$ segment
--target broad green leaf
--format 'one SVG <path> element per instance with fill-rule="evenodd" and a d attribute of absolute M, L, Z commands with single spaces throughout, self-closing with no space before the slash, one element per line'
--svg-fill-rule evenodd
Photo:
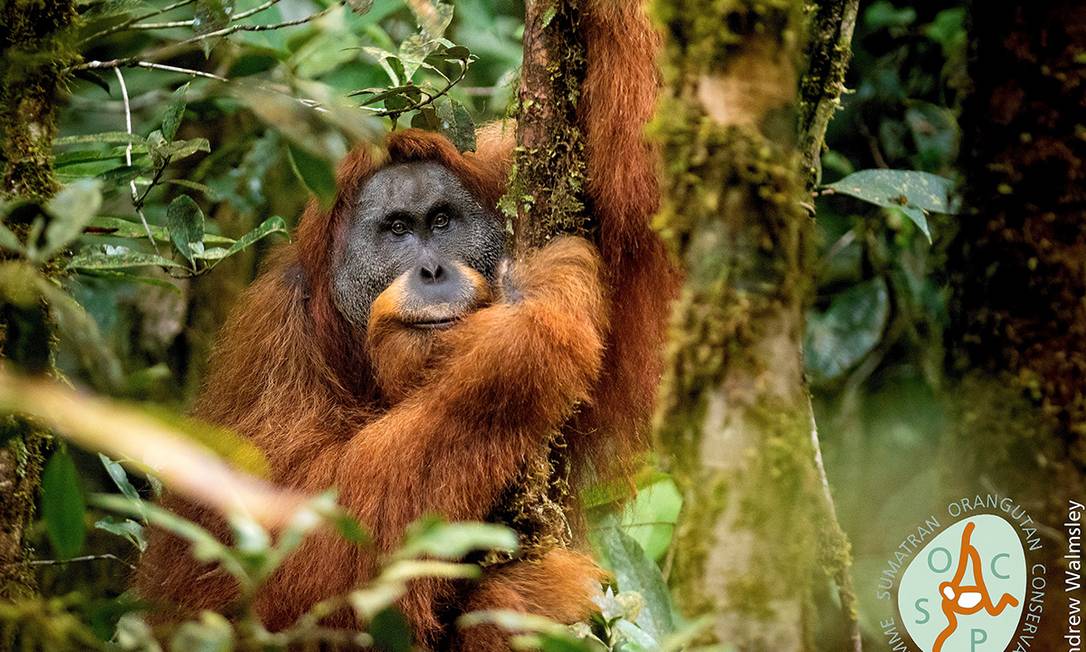
<path fill-rule="evenodd" d="M 831 381 L 840 377 L 872 351 L 881 340 L 889 315 L 889 299 L 885 282 L 880 278 L 874 278 L 855 285 L 835 296 L 825 312 L 809 312 L 807 320 L 804 351 L 805 368 L 815 382 Z"/>
<path fill-rule="evenodd" d="M 127 518 L 121 519 L 111 516 L 107 516 L 95 522 L 95 528 L 102 530 L 123 538 L 127 540 L 141 552 L 146 550 L 147 543 L 143 525 L 133 519 Z"/>
<path fill-rule="evenodd" d="M 266 220 L 257 227 L 232 243 L 229 248 L 223 249 L 218 247 L 206 250 L 200 257 L 205 260 L 219 261 L 235 254 L 251 246 L 261 239 L 273 234 L 289 235 L 285 222 L 281 217 L 275 216 Z"/>
<path fill-rule="evenodd" d="M 874 169 L 858 171 L 824 187 L 834 192 L 849 195 L 880 206 L 900 209 L 916 224 L 930 241 L 931 237 L 925 214 L 929 212 L 954 214 L 957 210 L 952 198 L 953 182 L 943 177 L 919 171 Z"/>
<path fill-rule="evenodd" d="M 187 82 L 174 91 L 162 121 L 161 130 L 164 138 L 168 141 L 172 141 L 175 137 L 182 120 L 187 105 L 185 96 L 189 86 Z"/>
<path fill-rule="evenodd" d="M 107 270 L 154 266 L 169 268 L 185 268 L 182 264 L 159 255 L 134 251 L 125 247 L 107 245 L 97 250 L 83 251 L 72 257 L 68 263 L 67 267 L 75 270 Z"/>
<path fill-rule="evenodd" d="M 167 211 L 167 229 L 175 249 L 185 257 L 190 263 L 194 264 L 193 256 L 202 254 L 204 250 L 203 236 L 205 219 L 202 211 L 193 199 L 186 195 L 180 195 L 169 204 Z"/>
<path fill-rule="evenodd" d="M 94 234 L 122 238 L 147 239 L 146 231 L 141 223 L 124 218 L 107 216 L 97 216 L 91 220 L 88 226 L 88 232 Z M 225 246 L 230 246 L 236 243 L 233 239 L 214 234 L 205 233 L 203 239 L 204 245 Z M 166 228 L 150 224 L 148 226 L 154 239 L 158 242 L 169 243 L 171 239 Z"/>
<path fill-rule="evenodd" d="M 123 495 L 133 500 L 137 501 L 141 500 L 138 492 L 135 487 L 131 484 L 126 471 L 120 463 L 111 459 L 106 455 L 99 453 L 99 458 L 109 475 Z"/>
<path fill-rule="evenodd" d="M 54 157 L 54 167 L 65 168 L 71 166 L 88 163 L 107 161 L 114 159 L 124 159 L 129 147 L 134 158 L 138 158 L 148 152 L 145 144 L 127 146 L 115 146 L 107 149 L 76 150 L 60 153 Z"/>
<path fill-rule="evenodd" d="M 288 153 L 292 168 L 298 177 L 306 187 L 320 202 L 323 206 L 328 207 L 335 201 L 336 191 L 336 185 L 334 173 L 328 161 L 307 151 L 302 147 L 288 143 Z"/>
<path fill-rule="evenodd" d="M 635 623 L 655 640 L 662 640 L 674 630 L 671 601 L 667 587 L 655 562 L 648 558 L 636 541 L 624 532 L 615 517 L 605 518 L 592 538 L 604 564 L 614 575 L 619 589 L 622 593 L 638 592 L 644 600 L 644 605 Z"/>
<path fill-rule="evenodd" d="M 397 609 L 390 607 L 376 614 L 369 623 L 368 630 L 374 641 L 376 648 L 385 652 L 410 652 L 412 648 L 412 636 L 410 626 L 403 614 Z"/>
<path fill-rule="evenodd" d="M 83 366 L 90 374 L 96 385 L 104 391 L 116 391 L 122 384 L 122 366 L 114 350 L 102 336 L 98 324 L 75 298 L 56 284 L 38 274 L 35 280 L 37 290 L 48 306 L 51 315 L 55 321 L 59 334 L 67 346 L 73 350 Z"/>
<path fill-rule="evenodd" d="M 218 563 L 235 578 L 248 582 L 248 573 L 233 551 L 201 526 L 152 503 L 142 501 L 138 502 L 116 494 L 91 494 L 89 502 L 96 507 L 135 518 L 146 518 L 150 524 L 172 533 L 191 544 L 193 555 L 197 560 L 207 563 Z"/>
<path fill-rule="evenodd" d="M 75 144 L 97 143 L 114 144 L 130 144 L 137 145 L 144 144 L 146 139 L 138 134 L 130 134 L 126 132 L 116 131 L 111 132 L 103 132 L 91 134 L 60 137 L 54 140 L 54 146 L 61 146 Z"/>
<path fill-rule="evenodd" d="M 499 525 L 483 523 L 446 523 L 436 520 L 424 520 L 412 525 L 407 534 L 405 546 L 397 553 L 400 558 L 427 556 L 450 560 L 458 559 L 472 551 L 489 550 L 516 551 L 517 547 L 517 536 L 511 529 Z"/>
<path fill-rule="evenodd" d="M 436 111 L 441 121 L 440 128 L 441 133 L 448 137 L 461 152 L 474 151 L 476 147 L 475 125 L 468 110 L 459 102 L 450 98 L 448 102 L 441 102 Z"/>
<path fill-rule="evenodd" d="M 96 180 L 87 179 L 63 187 L 44 207 L 51 217 L 45 231 L 45 246 L 35 257 L 42 261 L 47 260 L 74 240 L 81 234 L 84 227 L 98 211 L 102 203 L 101 183 Z"/>
<path fill-rule="evenodd" d="M 60 558 L 67 559 L 75 556 L 81 551 L 85 538 L 85 527 L 84 522 L 85 504 L 76 468 L 73 461 L 65 449 L 61 448 L 54 453 L 46 465 L 42 477 L 42 515 L 46 528 L 46 532 L 56 554 Z"/>
<path fill-rule="evenodd" d="M 626 533 L 637 541 L 649 558 L 658 561 L 662 558 L 670 546 L 674 529 L 682 504 L 682 497 L 671 478 L 667 478 L 639 490 L 635 498 L 628 503 L 623 513 L 621 526 Z"/>

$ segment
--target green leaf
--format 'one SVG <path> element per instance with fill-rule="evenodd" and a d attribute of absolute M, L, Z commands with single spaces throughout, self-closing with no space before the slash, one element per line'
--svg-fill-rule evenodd
<path fill-rule="evenodd" d="M 882 278 L 874 278 L 854 285 L 833 298 L 826 312 L 811 312 L 807 319 L 804 350 L 804 359 L 807 372 L 815 382 L 827 382 L 838 378 L 869 354 L 880 343 L 889 315 L 889 301 L 887 288 Z"/>
<path fill-rule="evenodd" d="M 409 528 L 404 546 L 397 554 L 400 558 L 428 556 L 452 560 L 458 559 L 472 551 L 489 550 L 516 551 L 517 547 L 516 534 L 509 528 L 495 524 L 462 522 L 458 523 L 445 523 L 431 518 L 415 523 Z"/>
<path fill-rule="evenodd" d="M 205 260 L 220 261 L 237 253 L 251 246 L 260 240 L 273 234 L 289 235 L 285 222 L 281 217 L 275 216 L 266 220 L 256 228 L 241 237 L 225 250 L 220 248 L 207 249 L 200 257 Z"/>
<path fill-rule="evenodd" d="M 99 458 L 106 470 L 108 474 L 120 490 L 122 494 L 131 499 L 137 501 L 141 500 L 138 492 L 129 480 L 127 473 L 123 466 L 118 462 L 111 459 L 102 453 L 98 453 Z"/>
<path fill-rule="evenodd" d="M 459 102 L 450 98 L 448 102 L 441 102 L 437 109 L 437 113 L 441 121 L 440 126 L 440 132 L 446 136 L 461 152 L 474 151 L 476 147 L 475 125 L 468 110 Z"/>
<path fill-rule="evenodd" d="M 196 35 L 202 35 L 217 31 L 224 28 L 229 24 L 234 5 L 233 0 L 197 0 L 196 4 L 193 27 Z M 211 50 L 221 41 L 222 37 L 204 39 L 200 41 L 205 57 L 209 57 Z"/>
<path fill-rule="evenodd" d="M 225 617 L 212 611 L 202 611 L 197 620 L 184 621 L 176 630 L 170 640 L 170 652 L 234 652 L 234 628 Z"/>
<path fill-rule="evenodd" d="M 202 254 L 204 250 L 203 236 L 205 219 L 202 211 L 193 199 L 186 195 L 180 195 L 171 202 L 167 209 L 167 229 L 174 247 L 192 264 L 194 264 L 194 256 Z"/>
<path fill-rule="evenodd" d="M 125 218 L 108 216 L 97 216 L 90 221 L 87 228 L 90 234 L 122 238 L 141 239 L 147 239 L 147 234 L 142 224 Z M 215 234 L 205 233 L 203 239 L 204 245 L 229 246 L 235 243 L 233 239 Z M 156 242 L 165 243 L 171 242 L 169 234 L 165 227 L 149 224 L 148 226 Z"/>
<path fill-rule="evenodd" d="M 406 619 L 400 611 L 394 608 L 388 608 L 376 614 L 370 622 L 368 630 L 374 641 L 374 647 L 385 652 L 409 652 L 412 648 L 412 637 L 410 627 Z"/>
<path fill-rule="evenodd" d="M 66 449 L 61 448 L 54 453 L 45 467 L 42 477 L 42 516 L 45 523 L 47 535 L 57 556 L 63 559 L 74 557 L 81 551 L 85 538 L 85 527 L 84 523 L 85 505 L 76 468 Z"/>
<path fill-rule="evenodd" d="M 648 558 L 637 542 L 623 531 L 613 515 L 603 521 L 593 537 L 593 541 L 606 567 L 614 574 L 618 587 L 622 593 L 631 592 L 639 593 L 644 600 L 644 605 L 635 622 L 639 627 L 655 640 L 662 640 L 674 630 L 671 601 L 667 587 L 656 564 Z"/>
<path fill-rule="evenodd" d="M 304 148 L 288 143 L 288 155 L 294 172 L 310 192 L 317 197 L 322 206 L 329 207 L 335 202 L 336 191 L 336 185 L 334 173 L 328 161 L 307 151 Z"/>
<path fill-rule="evenodd" d="M 952 197 L 953 182 L 943 177 L 919 171 L 873 169 L 859 171 L 824 187 L 834 192 L 848 195 L 883 207 L 900 209 L 912 220 L 931 241 L 931 237 L 925 214 L 931 212 L 954 214 L 958 211 Z"/>
<path fill-rule="evenodd" d="M 0 248 L 15 254 L 22 255 L 25 251 L 23 244 L 14 233 L 4 225 L 0 223 Z"/>
<path fill-rule="evenodd" d="M 98 250 L 83 251 L 72 257 L 66 267 L 76 270 L 105 270 L 155 266 L 170 268 L 184 268 L 184 265 L 158 255 L 130 250 L 126 247 L 107 245 Z"/>
<path fill-rule="evenodd" d="M 182 120 L 187 105 L 185 96 L 190 84 L 186 83 L 174 91 L 162 121 L 161 130 L 164 138 L 168 141 L 172 141 L 175 137 Z"/>
<path fill-rule="evenodd" d="M 137 502 L 116 494 L 91 494 L 89 503 L 99 508 L 123 514 L 135 518 L 146 518 L 150 524 L 172 533 L 191 544 L 193 555 L 198 561 L 209 563 L 219 563 L 226 571 L 239 580 L 248 580 L 248 574 L 235 553 L 204 528 L 197 524 L 149 502 L 141 501 Z"/>
<path fill-rule="evenodd" d="M 370 11 L 374 3 L 374 0 L 345 0 L 346 5 L 356 14 L 362 15 Z"/>
<path fill-rule="evenodd" d="M 111 516 L 107 516 L 95 522 L 95 528 L 102 530 L 123 538 L 127 540 L 141 552 L 145 552 L 147 545 L 146 538 L 143 525 L 134 520 L 127 518 L 121 520 Z"/>
<path fill-rule="evenodd" d="M 113 132 L 105 132 L 83 135 L 77 135 L 61 137 L 54 140 L 54 146 L 61 146 L 75 144 L 95 143 L 118 144 L 130 144 L 137 145 L 146 143 L 146 138 L 136 134 L 130 134 L 126 132 L 115 131 Z"/>
<path fill-rule="evenodd" d="M 101 206 L 102 202 L 101 184 L 97 180 L 87 179 L 63 187 L 46 205 L 45 210 L 51 217 L 45 231 L 45 247 L 35 256 L 39 260 L 47 260 L 78 237 L 86 225 L 95 215 Z"/>
<path fill-rule="evenodd" d="M 38 291 L 47 304 L 51 315 L 64 342 L 74 352 L 97 386 L 105 391 L 116 391 L 122 384 L 122 367 L 114 349 L 110 347 L 102 336 L 98 324 L 75 298 L 56 284 L 39 274 L 35 280 Z"/>
<path fill-rule="evenodd" d="M 682 504 L 682 497 L 671 478 L 665 478 L 660 481 L 639 490 L 635 498 L 628 503 L 623 513 L 621 525 L 626 533 L 637 541 L 650 559 L 661 560 L 670 546 L 673 532 Z"/>

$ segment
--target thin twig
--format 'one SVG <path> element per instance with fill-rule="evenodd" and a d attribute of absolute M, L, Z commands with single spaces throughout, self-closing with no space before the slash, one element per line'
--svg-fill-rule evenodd
<path fill-rule="evenodd" d="M 339 2 L 306 17 L 266 25 L 252 24 L 236 24 L 217 30 L 195 36 L 180 42 L 176 45 L 186 45 L 213 38 L 224 37 L 242 31 L 260 32 L 301 25 L 322 17 L 337 7 Z"/>
<path fill-rule="evenodd" d="M 338 6 L 338 3 L 303 18 L 264 25 L 238 24 L 195 36 L 143 54 L 103 61 L 92 61 L 74 65 L 68 70 L 113 69 L 123 67 L 131 67 L 160 68 L 163 64 L 153 63 L 146 60 L 156 58 L 166 51 L 214 38 L 224 37 L 241 31 L 260 32 L 301 25 L 324 16 Z M 225 78 L 209 73 L 187 69 L 174 69 L 179 72 L 225 81 Z"/>
<path fill-rule="evenodd" d="M 88 555 L 66 559 L 56 559 L 34 560 L 29 561 L 27 565 L 36 566 L 63 565 L 69 563 L 103 560 L 109 560 L 118 562 L 128 566 L 131 570 L 136 571 L 136 566 L 110 553 L 96 555 Z"/>
<path fill-rule="evenodd" d="M 195 19 L 172 21 L 157 23 L 151 23 L 135 24 L 128 27 L 127 30 L 149 30 L 166 29 L 184 27 L 191 27 L 195 25 Z"/>
<path fill-rule="evenodd" d="M 134 177 L 130 182 L 130 188 L 133 205 L 145 230 L 147 236 L 157 254 L 160 254 L 142 208 Z M 125 112 L 126 133 L 133 135 L 131 109 L 125 80 L 120 68 L 114 68 L 120 86 Z M 128 167 L 132 167 L 132 144 L 129 140 L 125 154 L 125 160 Z"/>
<path fill-rule="evenodd" d="M 240 13 L 232 17 L 230 21 L 235 21 L 244 19 L 261 12 L 279 3 L 282 0 L 268 0 L 260 5 L 249 10 Z"/>
<path fill-rule="evenodd" d="M 194 3 L 197 0 L 178 0 L 178 1 L 159 9 L 128 19 L 110 27 L 99 31 L 81 40 L 79 45 L 83 44 L 98 38 L 122 31 L 143 20 L 168 12 L 186 5 Z"/>
<path fill-rule="evenodd" d="M 126 58 L 103 61 L 96 60 L 85 62 L 73 67 L 72 70 L 102 70 L 111 69 L 118 70 L 124 67 L 135 67 L 173 72 L 211 79 L 222 82 L 228 82 L 228 79 L 219 75 L 198 70 L 141 60 L 134 58 Z"/>

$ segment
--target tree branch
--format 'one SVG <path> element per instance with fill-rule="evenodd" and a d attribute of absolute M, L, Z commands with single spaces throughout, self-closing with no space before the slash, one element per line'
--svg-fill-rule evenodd
<path fill-rule="evenodd" d="M 821 182 L 821 156 L 826 130 L 833 115 L 840 105 L 840 98 L 845 89 L 844 83 L 851 56 L 851 41 L 857 18 L 859 0 L 823 0 L 814 3 L 815 11 L 810 26 L 807 54 L 808 68 L 802 78 L 799 129 L 799 147 L 807 188 L 812 189 Z"/>

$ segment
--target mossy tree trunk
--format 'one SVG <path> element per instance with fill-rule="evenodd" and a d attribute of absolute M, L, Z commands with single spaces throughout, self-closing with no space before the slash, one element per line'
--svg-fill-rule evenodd
<path fill-rule="evenodd" d="M 688 277 L 675 310 L 656 433 L 659 448 L 668 454 L 674 474 L 686 497 L 676 537 L 676 556 L 672 579 L 680 605 L 688 615 L 713 614 L 709 639 L 744 650 L 796 650 L 812 648 L 812 585 L 819 579 L 820 533 L 825 513 L 811 437 L 811 421 L 801 362 L 803 315 L 810 288 L 808 241 L 812 222 L 802 206 L 807 198 L 795 134 L 798 75 L 802 53 L 803 2 L 655 0 L 653 12 L 665 36 L 665 92 L 652 132 L 664 149 L 664 202 L 657 224 L 684 265 Z"/>
<path fill-rule="evenodd" d="M 966 182 L 964 192 L 967 209 L 948 255 L 952 301 L 948 345 L 950 373 L 958 383 L 952 413 L 955 425 L 946 444 L 955 468 L 946 470 L 951 490 L 966 496 L 991 489 L 1016 498 L 1040 524 L 1049 584 L 1037 649 L 1066 648 L 1066 595 L 1062 587 L 1065 542 L 1060 534 L 1070 498 L 1081 501 L 1086 489 L 1086 148 L 1083 108 L 1086 104 L 1086 4 L 1071 0 L 1047 2 L 973 2 L 970 72 L 975 88 L 964 109 Z"/>
<path fill-rule="evenodd" d="M 518 97 L 517 138 L 513 176 L 502 204 L 510 221 L 515 256 L 522 256 L 556 236 L 566 234 L 589 235 L 589 226 L 584 183 L 586 170 L 584 134 L 579 127 L 577 107 L 586 72 L 585 45 L 580 25 L 581 17 L 578 0 L 527 0 L 525 7 L 524 53 Z M 572 544 L 568 515 L 573 497 L 570 485 L 572 467 L 564 432 L 555 430 L 549 443 L 528 457 L 528 463 L 500 501 L 491 518 L 515 528 L 521 539 L 521 555 L 531 557 L 550 548 Z"/>
<path fill-rule="evenodd" d="M 56 130 L 56 96 L 63 80 L 63 70 L 75 57 L 65 44 L 65 32 L 77 18 L 75 0 L 0 0 L 0 133 L 0 162 L 3 197 L 39 201 L 50 197 L 59 188 L 53 172 L 51 149 Z M 0 449 L 0 599 L 22 597 L 34 591 L 33 575 L 25 564 L 25 532 L 32 519 L 42 465 L 43 448 L 47 435 L 25 422 L 3 416 Z M 52 338 L 44 306 L 27 309 L 4 305 L 0 310 L 0 349 L 4 358 L 29 372 L 49 372 L 52 368 Z M 26 234 L 27 225 L 8 224 L 18 234 Z"/>
<path fill-rule="evenodd" d="M 524 58 L 521 71 L 517 128 L 518 150 L 516 154 L 514 177 L 508 197 L 516 203 L 515 250 L 520 253 L 543 244 L 557 234 L 585 234 L 588 223 L 585 198 L 585 178 L 584 137 L 579 127 L 577 109 L 586 70 L 585 47 L 580 28 L 580 12 L 576 0 L 527 0 L 525 8 Z"/>

